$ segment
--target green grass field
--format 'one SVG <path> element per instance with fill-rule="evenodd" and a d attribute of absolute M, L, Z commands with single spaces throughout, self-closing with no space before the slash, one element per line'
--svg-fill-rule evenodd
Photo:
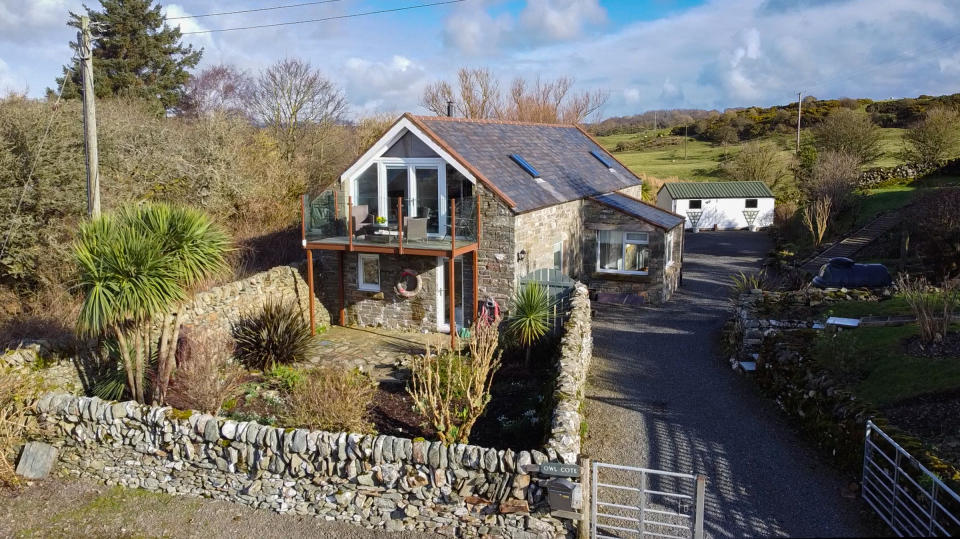
<path fill-rule="evenodd" d="M 714 181 L 731 180 L 721 170 L 720 165 L 723 161 L 736 155 L 740 150 L 740 145 L 723 146 L 691 139 L 687 143 L 685 158 L 683 143 L 639 151 L 615 152 L 616 157 L 637 174 L 647 174 L 660 179 L 677 179 L 681 181 Z M 903 148 L 903 129 L 890 128 L 882 130 L 883 136 L 881 142 L 884 155 L 869 167 L 886 167 L 895 166 L 902 163 L 900 156 Z M 652 140 L 658 135 L 662 137 L 668 135 L 669 130 L 662 129 L 655 132 L 651 130 L 633 134 L 622 134 L 598 137 L 598 141 L 608 150 L 612 152 L 619 143 L 636 141 L 642 139 Z M 791 155 L 796 141 L 792 135 L 777 134 L 769 136 L 767 140 L 773 142 L 782 149 L 787 156 Z"/>
<path fill-rule="evenodd" d="M 864 190 L 863 196 L 855 225 L 863 226 L 881 213 L 899 209 L 907 205 L 924 189 L 960 186 L 960 177 L 952 176 L 931 176 L 918 179 L 911 182 L 872 189 Z"/>

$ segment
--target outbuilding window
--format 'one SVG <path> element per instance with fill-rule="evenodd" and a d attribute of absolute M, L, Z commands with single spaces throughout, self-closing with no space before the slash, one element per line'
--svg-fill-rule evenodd
<path fill-rule="evenodd" d="M 750 209 L 756 209 L 758 206 L 758 200 L 756 199 L 746 199 L 745 202 L 745 208 Z"/>
<path fill-rule="evenodd" d="M 699 199 L 693 199 L 689 200 L 688 208 L 692 210 L 698 210 L 702 208 L 702 201 Z"/>
<path fill-rule="evenodd" d="M 649 258 L 650 251 L 648 247 L 649 241 L 649 235 L 645 232 L 627 232 L 611 230 L 597 231 L 597 272 L 647 275 L 648 271 L 647 263 Z"/>
<path fill-rule="evenodd" d="M 366 291 L 371 291 L 376 292 L 380 291 L 380 278 L 379 255 L 375 254 L 358 254 L 358 289 Z"/>

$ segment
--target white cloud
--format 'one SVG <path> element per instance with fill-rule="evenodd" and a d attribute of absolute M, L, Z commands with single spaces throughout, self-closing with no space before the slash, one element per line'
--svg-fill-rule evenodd
<path fill-rule="evenodd" d="M 476 55 L 492 52 L 498 49 L 505 34 L 511 31 L 515 23 L 509 15 L 503 14 L 495 17 L 488 13 L 484 2 L 477 2 L 466 5 L 454 11 L 444 22 L 444 42 L 446 46 L 469 55 Z"/>
<path fill-rule="evenodd" d="M 568 40 L 580 36 L 587 25 L 603 23 L 606 19 L 606 10 L 599 5 L 599 0 L 528 0 L 527 5 L 520 15 L 520 22 L 537 37 L 543 40 Z"/>
<path fill-rule="evenodd" d="M 5 0 L 0 3 L 0 42 L 7 41 L 17 41 L 37 36 L 40 33 L 53 29 L 59 29 L 65 27 L 67 20 L 66 13 L 71 10 L 75 12 L 81 8 L 81 2 L 74 0 Z"/>
<path fill-rule="evenodd" d="M 346 81 L 345 89 L 355 114 L 360 115 L 378 112 L 398 112 L 398 104 L 408 105 L 416 102 L 427 81 L 426 72 L 424 67 L 401 55 L 395 55 L 387 61 L 374 61 L 357 57 L 352 57 L 346 60 L 342 74 Z"/>

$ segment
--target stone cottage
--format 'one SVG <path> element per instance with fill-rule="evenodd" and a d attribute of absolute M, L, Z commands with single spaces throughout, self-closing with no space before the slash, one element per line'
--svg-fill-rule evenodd
<path fill-rule="evenodd" d="M 641 180 L 578 126 L 404 115 L 323 193 L 302 198 L 302 241 L 308 257 L 308 282 L 339 324 L 376 325 L 452 332 L 471 323 L 480 306 L 493 303 L 506 310 L 521 278 L 536 270 L 551 269 L 588 284 L 593 292 L 656 303 L 667 300 L 676 288 L 681 269 L 684 218 L 641 201 Z"/>

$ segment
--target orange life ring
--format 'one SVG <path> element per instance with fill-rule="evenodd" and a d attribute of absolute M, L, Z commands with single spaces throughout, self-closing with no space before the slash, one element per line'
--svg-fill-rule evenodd
<path fill-rule="evenodd" d="M 417 272 L 411 269 L 406 269 L 401 272 L 399 281 L 395 286 L 396 293 L 402 297 L 407 298 L 415 297 L 420 291 L 422 287 L 422 279 Z M 414 277 L 417 285 L 412 289 L 408 290 L 404 286 L 408 278 Z"/>

